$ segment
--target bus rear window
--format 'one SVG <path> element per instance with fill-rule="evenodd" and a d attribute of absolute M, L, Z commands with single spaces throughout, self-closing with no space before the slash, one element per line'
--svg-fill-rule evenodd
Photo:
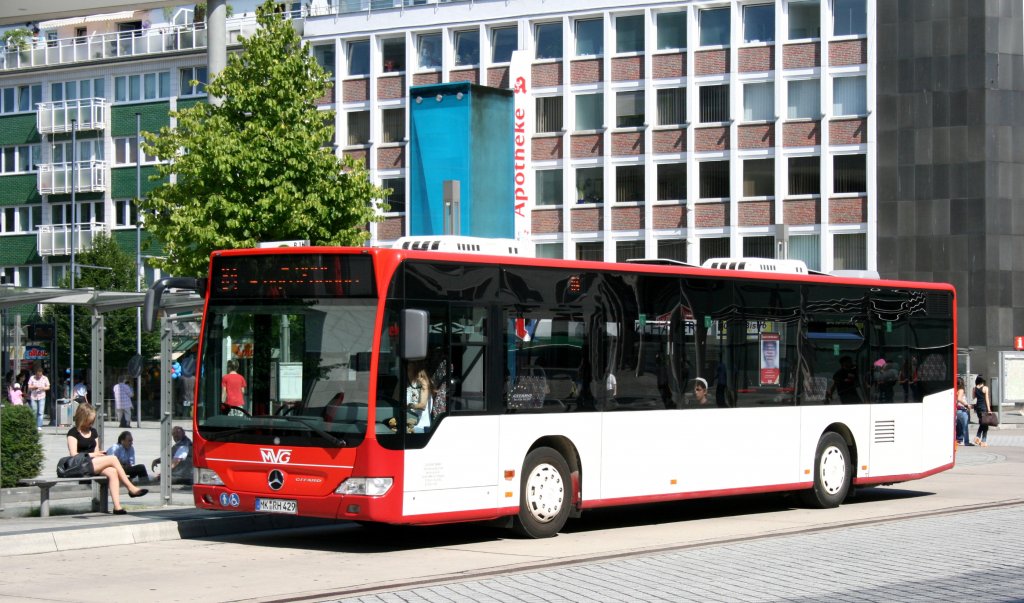
<path fill-rule="evenodd" d="M 317 255 L 301 254 L 260 255 L 247 256 L 227 256 L 215 258 L 211 275 L 211 298 L 273 299 L 373 297 L 375 293 L 372 259 L 364 255 L 321 254 Z"/>

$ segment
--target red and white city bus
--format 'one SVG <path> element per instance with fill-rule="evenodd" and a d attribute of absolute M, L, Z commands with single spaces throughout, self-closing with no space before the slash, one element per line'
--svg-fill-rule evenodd
<path fill-rule="evenodd" d="M 950 285 L 744 270 L 742 262 L 711 269 L 664 263 L 606 263 L 430 251 L 427 244 L 403 249 L 309 247 L 221 251 L 211 255 L 209 279 L 171 279 L 153 286 L 155 304 L 163 287 L 193 285 L 205 298 L 194 424 L 195 502 L 202 509 L 282 513 L 399 525 L 504 519 L 526 537 L 550 537 L 586 508 L 762 492 L 797 491 L 812 507 L 835 507 L 856 487 L 916 480 L 953 466 L 953 392 L 955 373 L 955 292 Z M 222 383 L 230 362 L 247 382 L 242 407 L 224 406 Z"/>

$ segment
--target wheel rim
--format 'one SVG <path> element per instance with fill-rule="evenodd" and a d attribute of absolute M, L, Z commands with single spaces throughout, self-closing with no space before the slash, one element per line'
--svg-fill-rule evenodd
<path fill-rule="evenodd" d="M 561 475 L 555 467 L 549 464 L 543 463 L 534 468 L 528 478 L 526 486 L 526 505 L 534 519 L 542 523 L 550 522 L 557 516 L 563 505 L 565 493 L 565 485 Z"/>
<path fill-rule="evenodd" d="M 828 494 L 834 495 L 841 491 L 845 482 L 847 469 L 845 458 L 843 452 L 836 447 L 830 446 L 822 454 L 820 466 L 820 474 L 822 486 Z"/>

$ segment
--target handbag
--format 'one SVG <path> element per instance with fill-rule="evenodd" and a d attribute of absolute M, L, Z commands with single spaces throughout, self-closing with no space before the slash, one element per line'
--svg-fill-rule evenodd
<path fill-rule="evenodd" d="M 63 457 L 59 460 L 56 468 L 57 476 L 61 478 L 70 477 L 88 477 L 93 475 L 93 471 L 91 459 L 88 453 L 79 453 L 75 455 Z"/>
<path fill-rule="evenodd" d="M 999 421 L 998 416 L 995 412 L 984 412 L 980 419 L 980 424 L 991 427 L 999 426 Z"/>

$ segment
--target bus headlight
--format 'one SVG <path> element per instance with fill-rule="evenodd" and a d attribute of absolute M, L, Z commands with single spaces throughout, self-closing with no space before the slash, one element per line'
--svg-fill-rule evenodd
<path fill-rule="evenodd" d="M 194 468 L 194 483 L 201 485 L 218 486 L 222 486 L 225 484 L 216 472 L 210 469 L 204 468 Z"/>
<path fill-rule="evenodd" d="M 380 496 L 385 495 L 393 485 L 393 479 L 380 477 L 370 478 L 347 478 L 334 492 L 338 494 L 349 495 Z"/>

